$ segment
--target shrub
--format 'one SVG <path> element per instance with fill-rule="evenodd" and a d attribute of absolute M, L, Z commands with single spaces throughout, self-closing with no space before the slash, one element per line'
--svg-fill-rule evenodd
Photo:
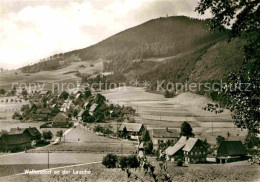
<path fill-rule="evenodd" d="M 74 126 L 74 123 L 73 122 L 69 122 L 68 127 L 70 128 Z"/>
<path fill-rule="evenodd" d="M 132 168 L 138 168 L 140 165 L 140 163 L 136 155 L 132 155 L 130 156 L 123 156 L 119 157 L 119 164 L 121 168 L 121 169 Z"/>
<path fill-rule="evenodd" d="M 177 166 L 182 166 L 183 165 L 183 161 L 180 159 L 178 159 L 176 165 Z"/>
<path fill-rule="evenodd" d="M 107 154 L 107 155 L 103 157 L 102 164 L 108 168 L 115 168 L 116 166 L 117 160 L 118 162 L 118 157 L 114 154 Z"/>

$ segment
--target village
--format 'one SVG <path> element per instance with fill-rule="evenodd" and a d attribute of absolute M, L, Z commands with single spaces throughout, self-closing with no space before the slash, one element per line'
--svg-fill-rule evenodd
<path fill-rule="evenodd" d="M 123 106 L 111 104 L 102 94 L 86 89 L 84 90 L 74 90 L 69 93 L 65 91 L 59 94 L 46 90 L 33 93 L 28 93 L 24 90 L 23 94 L 18 94 L 18 97 L 25 101 L 20 110 L 13 111 L 12 119 L 24 123 L 40 123 L 36 127 L 32 125 L 25 128 L 17 127 L 1 131 L 0 142 L 0 149 L 3 153 L 18 152 L 28 153 L 65 152 L 71 151 L 76 152 L 89 152 L 92 147 L 88 145 L 84 146 L 81 142 L 87 140 L 84 136 L 92 132 L 91 137 L 95 136 L 105 138 L 119 142 L 119 144 L 109 151 L 106 147 L 103 153 L 104 159 L 113 152 L 116 155 L 134 155 L 141 160 L 148 158 L 154 157 L 159 161 L 167 161 L 177 166 L 188 166 L 191 164 L 224 164 L 236 161 L 252 160 L 245 145 L 239 140 L 230 140 L 229 137 L 218 136 L 216 139 L 216 144 L 212 145 L 207 142 L 207 137 L 203 140 L 196 137 L 189 122 L 183 121 L 180 128 L 150 128 L 142 123 L 134 121 L 135 116 L 138 115 L 137 111 L 130 106 Z M 258 150 L 257 146 L 253 146 L 254 151 Z M 7 102 L 6 99 L 1 99 L 1 102 Z M 69 135 L 75 130 L 74 134 Z M 77 135 L 75 133 L 83 133 Z"/>

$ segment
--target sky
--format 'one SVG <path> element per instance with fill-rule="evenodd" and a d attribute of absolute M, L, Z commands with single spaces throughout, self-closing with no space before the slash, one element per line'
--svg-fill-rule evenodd
<path fill-rule="evenodd" d="M 81 0 L 79 1 L 57 0 L 0 0 L 0 67 L 6 69 L 14 69 L 37 62 L 41 59 L 45 58 L 54 54 L 61 53 L 90 46 L 128 28 L 141 24 L 151 19 L 168 16 L 183 15 L 198 18 L 209 18 L 211 13 L 207 13 L 203 16 L 198 15 L 194 10 L 198 2 L 197 0 Z"/>

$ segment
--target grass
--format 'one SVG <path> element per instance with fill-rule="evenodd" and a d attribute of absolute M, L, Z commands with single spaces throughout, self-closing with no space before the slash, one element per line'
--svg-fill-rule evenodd
<path fill-rule="evenodd" d="M 210 181 L 219 182 L 227 182 L 231 181 L 242 182 L 246 181 L 251 182 L 255 182 L 260 179 L 259 170 L 259 166 L 250 165 L 249 163 L 245 162 L 238 162 L 222 165 L 218 165 L 200 164 L 192 165 L 188 167 L 175 167 L 172 163 L 168 164 L 168 171 L 173 181 L 180 182 L 201 181 L 206 182 Z M 102 164 L 92 164 L 83 166 L 67 168 L 65 169 L 70 171 L 83 170 L 91 171 L 91 174 L 83 175 L 67 174 L 69 175 L 25 175 L 9 177 L 2 178 L 4 182 L 14 181 L 18 179 L 22 182 L 25 181 L 48 181 L 52 182 L 57 181 L 98 181 L 107 182 L 128 181 L 127 176 L 125 172 L 118 168 L 112 169 L 105 168 Z M 145 181 L 152 181 L 148 174 L 144 176 L 142 171 L 138 170 L 131 170 Z M 159 169 L 157 163 L 153 163 L 156 167 L 157 171 Z M 132 178 L 131 178 L 128 180 L 138 181 Z"/>

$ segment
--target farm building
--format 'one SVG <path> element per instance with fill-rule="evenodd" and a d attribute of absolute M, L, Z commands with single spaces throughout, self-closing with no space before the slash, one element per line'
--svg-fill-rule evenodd
<path fill-rule="evenodd" d="M 13 152 L 21 150 L 29 149 L 31 146 L 31 141 L 29 137 L 26 133 L 21 133 L 19 134 L 4 134 L 0 136 L 0 150 L 3 151 L 9 151 Z"/>
<path fill-rule="evenodd" d="M 207 150 L 202 141 L 196 138 L 189 138 L 186 143 L 183 149 L 182 149 L 184 152 L 184 156 L 185 162 L 189 163 L 193 163 L 206 162 Z"/>
<path fill-rule="evenodd" d="M 173 146 L 171 146 L 167 148 L 165 152 L 166 152 L 166 154 L 167 160 L 171 160 L 176 161 L 178 159 L 183 159 L 184 157 L 183 152 L 182 150 L 185 145 L 187 141 L 187 138 L 183 136 L 177 141 L 177 143 Z"/>
<path fill-rule="evenodd" d="M 151 136 L 154 148 L 157 149 L 158 149 L 158 147 L 161 143 L 165 143 L 170 142 L 174 144 L 177 142 L 179 136 L 178 131 L 177 129 L 171 129 L 168 128 L 164 129 L 153 129 L 149 132 L 151 132 Z"/>
<path fill-rule="evenodd" d="M 33 145 L 37 142 L 36 141 L 41 139 L 41 135 L 40 131 L 35 127 L 23 128 L 16 127 L 18 128 L 11 128 L 9 133 L 7 134 L 13 134 L 11 135 L 18 134 L 26 133 L 29 137 L 32 142 L 32 146 Z"/>
<path fill-rule="evenodd" d="M 69 117 L 64 113 L 58 113 L 53 119 L 53 123 L 52 127 L 57 128 L 62 128 L 67 127 L 69 121 Z"/>
<path fill-rule="evenodd" d="M 129 135 L 135 135 L 140 136 L 144 130 L 145 129 L 143 124 L 139 123 L 124 123 L 120 126 L 119 131 L 119 132 L 123 132 L 125 129 L 126 131 Z"/>
<path fill-rule="evenodd" d="M 192 138 L 186 139 L 186 137 L 182 136 L 179 140 L 174 146 L 170 147 L 169 146 L 166 150 L 167 159 L 170 160 L 174 160 L 181 159 L 185 161 L 187 163 L 195 163 L 204 162 L 206 161 L 207 151 L 207 150 L 202 141 L 196 138 Z"/>
<path fill-rule="evenodd" d="M 245 148 L 241 141 L 222 141 L 217 151 L 217 163 L 225 163 L 242 160 L 245 158 L 247 153 Z"/>

